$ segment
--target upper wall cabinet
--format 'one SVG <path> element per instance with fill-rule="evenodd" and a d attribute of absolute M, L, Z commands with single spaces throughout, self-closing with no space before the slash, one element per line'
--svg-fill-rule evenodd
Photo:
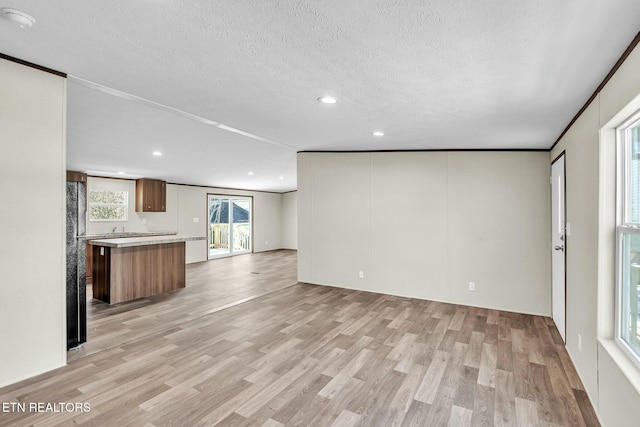
<path fill-rule="evenodd" d="M 136 180 L 136 212 L 166 212 L 166 181 L 143 178 Z"/>

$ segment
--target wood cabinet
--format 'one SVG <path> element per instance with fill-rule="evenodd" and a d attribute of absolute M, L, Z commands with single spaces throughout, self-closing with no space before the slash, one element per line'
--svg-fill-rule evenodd
<path fill-rule="evenodd" d="M 92 281 L 92 245 L 88 242 L 86 242 L 86 283 L 91 285 Z"/>
<path fill-rule="evenodd" d="M 129 247 L 108 247 L 93 245 L 93 298 L 112 304 L 155 295 L 184 288 L 186 284 L 185 241 L 173 243 L 153 244 Z"/>
<path fill-rule="evenodd" d="M 136 180 L 136 212 L 166 212 L 166 181 L 144 178 Z"/>
<path fill-rule="evenodd" d="M 87 182 L 87 174 L 82 172 L 70 171 L 66 171 L 67 176 L 66 180 L 69 182 Z"/>

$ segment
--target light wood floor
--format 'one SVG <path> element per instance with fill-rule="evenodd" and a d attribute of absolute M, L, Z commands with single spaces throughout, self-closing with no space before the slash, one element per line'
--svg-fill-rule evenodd
<path fill-rule="evenodd" d="M 598 426 L 597 419 L 551 319 L 547 318 L 305 284 L 295 284 L 295 251 L 278 251 L 190 266 L 186 289 L 153 301 L 149 305 L 96 309 L 95 319 L 105 331 L 116 334 L 121 326 L 133 330 L 121 336 L 125 341 L 81 358 L 56 371 L 0 389 L 0 402 L 88 402 L 92 411 L 83 413 L 0 413 L 0 425 L 23 425 L 198 426 L 202 425 L 245 426 L 315 425 L 320 426 L 519 426 Z M 237 298 L 250 300 L 218 311 L 214 286 L 228 275 L 235 276 L 239 288 L 250 287 L 264 292 L 258 299 L 239 293 Z M 260 280 L 280 282 L 255 285 Z"/>
<path fill-rule="evenodd" d="M 136 340 L 183 323 L 296 284 L 297 270 L 296 251 L 283 250 L 230 257 L 188 265 L 186 273 L 187 286 L 183 289 L 173 292 L 113 305 L 91 298 L 87 304 L 87 341 L 80 349 L 68 351 L 68 362 L 114 347 Z M 88 297 L 92 296 L 90 289 L 87 290 Z"/>

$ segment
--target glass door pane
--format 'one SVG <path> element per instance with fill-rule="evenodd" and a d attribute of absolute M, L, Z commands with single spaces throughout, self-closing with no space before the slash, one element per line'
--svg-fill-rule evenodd
<path fill-rule="evenodd" d="M 209 196 L 209 258 L 220 256 L 229 255 L 231 247 L 230 244 L 230 227 L 229 198 L 225 198 L 213 196 Z"/>
<path fill-rule="evenodd" d="M 231 200 L 233 204 L 232 215 L 232 222 L 233 226 L 232 233 L 232 250 L 234 253 L 247 252 L 251 252 L 251 199 L 243 198 L 235 198 Z"/>

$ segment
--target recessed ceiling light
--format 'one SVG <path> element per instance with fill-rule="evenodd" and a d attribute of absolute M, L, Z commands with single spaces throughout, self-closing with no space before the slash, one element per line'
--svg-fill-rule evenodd
<path fill-rule="evenodd" d="M 374 136 L 379 136 L 377 137 L 384 136 L 384 132 L 380 131 L 376 131 L 372 132 L 373 137 Z"/>
<path fill-rule="evenodd" d="M 2 8 L 0 11 L 2 12 L 2 16 L 6 19 L 17 24 L 22 28 L 27 27 L 32 27 L 36 21 L 34 17 L 26 13 L 16 9 L 10 8 Z"/>
<path fill-rule="evenodd" d="M 280 176 L 279 179 L 282 180 L 285 178 L 282 176 Z"/>
<path fill-rule="evenodd" d="M 120 171 L 116 174 L 120 175 L 124 175 L 127 174 L 123 171 Z"/>
<path fill-rule="evenodd" d="M 154 151 L 152 154 L 155 156 L 162 156 L 162 153 L 159 151 Z"/>
<path fill-rule="evenodd" d="M 253 171 L 249 171 L 248 174 L 249 175 L 254 175 L 254 172 Z"/>
<path fill-rule="evenodd" d="M 319 102 L 327 104 L 336 104 L 338 101 L 335 97 L 331 96 L 322 96 L 317 99 Z"/>

